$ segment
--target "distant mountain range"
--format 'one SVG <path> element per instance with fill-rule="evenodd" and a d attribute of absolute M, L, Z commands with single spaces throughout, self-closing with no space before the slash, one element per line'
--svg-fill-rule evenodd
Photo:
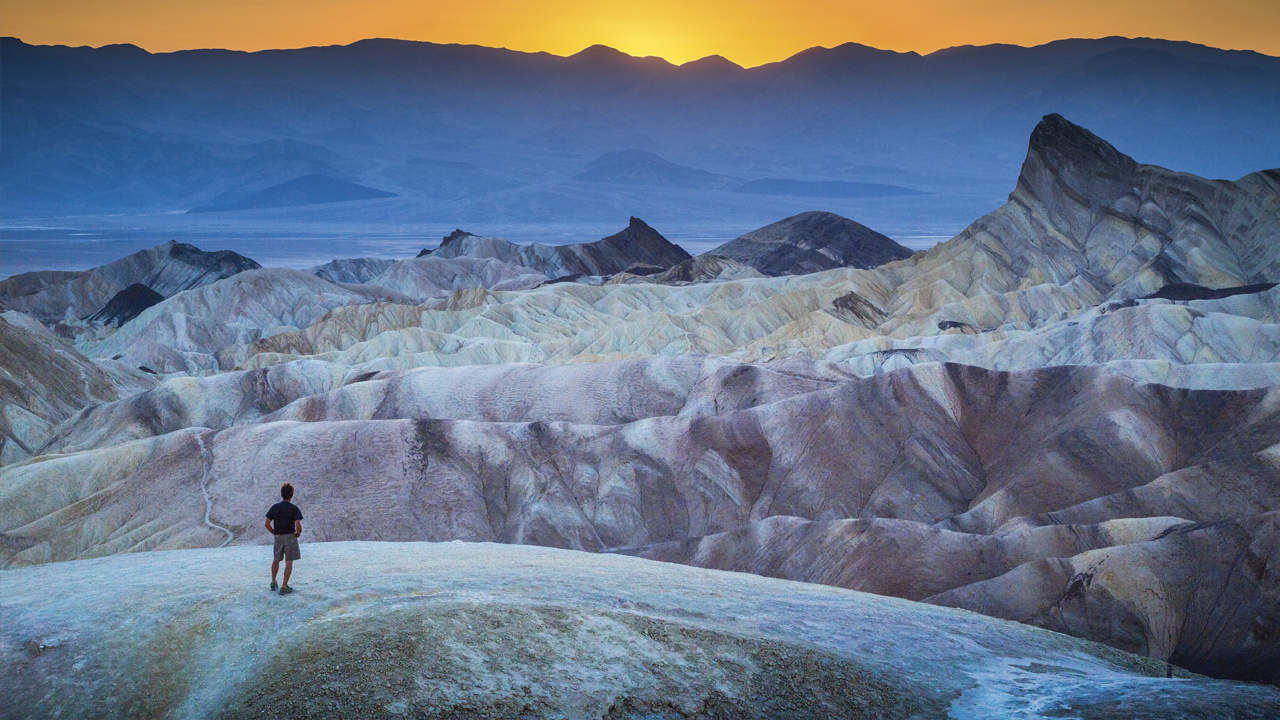
<path fill-rule="evenodd" d="M 1213 177 L 1235 178 L 1257 168 L 1280 165 L 1280 136 L 1272 126 L 1280 111 L 1280 58 L 1153 39 L 1064 40 L 1030 48 L 1006 45 L 952 48 L 925 55 L 891 52 L 855 44 L 806 50 L 781 62 L 745 69 L 716 56 L 678 66 L 657 58 L 636 58 L 599 45 L 567 57 L 483 47 L 375 39 L 349 45 L 256 52 L 200 50 L 153 54 L 128 44 L 100 47 L 35 46 L 8 37 L 0 40 L 4 118 L 0 131 L 0 213 L 6 219 L 87 214 L 207 211 L 172 219 L 174 226 L 217 219 L 366 223 L 591 220 L 636 214 L 663 224 L 734 221 L 747 227 L 819 206 L 884 227 L 886 216 L 909 216 L 956 227 L 1001 202 L 1023 155 L 1026 128 L 1047 112 L 1061 112 L 1103 134 L 1128 154 Z"/>

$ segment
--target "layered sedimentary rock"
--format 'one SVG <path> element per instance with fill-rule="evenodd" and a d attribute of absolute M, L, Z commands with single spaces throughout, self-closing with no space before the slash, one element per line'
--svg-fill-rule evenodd
<path fill-rule="evenodd" d="M 713 249 L 710 254 L 729 258 L 750 266 L 767 275 L 801 274 L 841 267 L 871 268 L 910 256 L 912 252 L 886 236 L 854 221 L 829 212 L 812 211 L 793 216 L 753 231 Z"/>
<path fill-rule="evenodd" d="M 692 283 L 712 281 L 734 280 L 759 277 L 764 275 L 748 264 L 712 253 L 708 253 L 693 257 L 650 277 L 654 282 L 677 283 Z"/>
<path fill-rule="evenodd" d="M 447 236 L 439 247 L 428 252 L 433 257 L 450 258 L 467 257 L 496 259 L 509 264 L 530 268 L 551 278 L 586 275 L 590 276 L 611 275 L 638 266 L 651 266 L 666 269 L 690 258 L 687 252 L 669 241 L 639 218 L 631 217 L 627 227 L 615 234 L 595 242 L 568 245 L 516 244 L 500 238 L 484 238 L 459 230 Z"/>
<path fill-rule="evenodd" d="M 133 365 L 144 365 L 158 372 L 193 372 L 214 370 L 218 367 L 212 353 L 225 346 L 251 342 L 257 338 L 304 327 L 321 319 L 330 309 L 391 298 L 405 300 L 404 296 L 373 286 L 337 285 L 305 272 L 280 268 L 267 268 L 240 273 L 215 283 L 177 294 L 144 310 L 114 333 L 97 342 L 85 343 L 84 348 L 94 356 L 116 358 Z"/>
<path fill-rule="evenodd" d="M 389 258 L 367 258 L 348 258 L 336 259 L 324 264 L 312 268 L 312 272 L 323 279 L 336 283 L 365 283 L 384 271 L 395 261 Z"/>
<path fill-rule="evenodd" d="M 135 317 L 148 307 L 162 301 L 164 297 L 147 286 L 140 283 L 134 283 L 116 294 L 102 309 L 86 318 L 90 323 L 100 323 L 118 328 L 122 325 Z"/>
<path fill-rule="evenodd" d="M 1280 653 L 1271 603 L 1280 585 L 1266 561 L 1242 561 L 1241 547 L 1268 558 L 1280 507 L 1280 477 L 1273 449 L 1280 445 L 1280 399 L 1274 390 L 1190 391 L 1137 383 L 1103 369 L 1063 368 L 1011 374 L 953 365 L 922 366 L 870 378 L 844 378 L 833 367 L 761 367 L 691 360 L 564 367 L 431 369 L 360 377 L 264 413 L 286 399 L 263 394 L 270 375 L 227 376 L 220 406 L 244 408 L 240 418 L 193 413 L 203 398 L 178 406 L 157 393 L 85 413 L 58 442 L 103 447 L 0 469 L 6 563 L 21 564 L 130 551 L 260 542 L 257 506 L 284 477 L 296 478 L 310 491 L 308 532 L 318 540 L 492 540 L 594 550 L 620 549 L 664 559 L 836 584 L 950 604 L 1074 632 L 1210 673 L 1265 678 Z M 1146 543 L 1142 552 L 1114 553 L 1112 574 L 1174 582 L 1188 566 L 1176 534 L 1195 524 L 1235 523 L 1247 533 L 1207 533 L 1194 569 L 1206 587 L 1227 587 L 1252 603 L 1209 602 L 1192 614 L 1169 593 L 1087 596 L 1080 616 L 1133 617 L 1142 621 L 1114 626 L 1095 620 L 1076 625 L 1022 609 L 1051 607 L 1070 592 L 1091 552 Z M 992 602 L 980 584 L 1032 572 L 1042 580 L 1002 589 Z M 774 532 L 780 515 L 815 522 L 806 532 Z"/>
<path fill-rule="evenodd" d="M 604 283 L 579 246 L 568 255 L 455 233 L 438 252 L 394 262 L 338 261 L 316 271 L 254 270 L 174 295 L 77 346 L 104 373 L 142 365 L 167 377 L 146 392 L 73 395 L 0 470 L 0 549 L 8 566 L 128 552 L 261 543 L 260 506 L 287 476 L 304 493 L 310 537 L 327 540 L 487 540 L 617 552 L 886 593 L 1038 624 L 1216 675 L 1279 682 L 1276 545 L 1280 492 L 1280 287 L 1280 172 L 1266 171 L 1232 182 L 1207 180 L 1136 163 L 1084 129 L 1050 115 L 1037 127 L 1011 201 L 938 248 L 868 270 L 849 267 L 773 278 L 704 255 L 645 277 L 625 272 L 624 242 L 605 247 L 615 276 Z M 75 361 L 32 383 L 39 395 L 80 381 Z M 593 272 L 590 284 L 560 275 Z"/>
<path fill-rule="evenodd" d="M 0 574 L 0 653 L 8 671 L 0 679 L 8 713 L 29 717 L 54 715 L 240 718 L 285 714 L 293 718 L 366 717 L 484 718 L 501 717 L 582 718 L 725 717 L 970 718 L 1078 715 L 1095 718 L 1167 717 L 1263 719 L 1280 712 L 1280 691 L 1266 686 L 1213 680 L 1178 671 L 1166 680 L 1162 664 L 1068 636 L 946 608 L 836 589 L 611 556 L 539 548 L 451 543 L 305 543 L 292 597 L 267 593 L 262 568 L 266 548 L 233 548 L 129 556 L 49 565 Z M 189 582 L 190 568 L 200 567 L 201 582 Z"/>
<path fill-rule="evenodd" d="M 473 288 L 483 288 L 497 290 L 516 290 L 534 287 L 546 281 L 545 275 L 529 268 L 486 257 L 482 258 L 464 257 L 448 258 L 433 255 L 394 261 L 384 270 L 368 279 L 365 284 L 390 290 L 417 302 L 450 296 L 455 291 Z"/>
<path fill-rule="evenodd" d="M 168 328 L 142 329 L 145 313 L 121 330 L 125 343 L 108 339 L 80 345 L 89 355 L 110 357 L 129 345 L 132 364 L 200 372 L 258 367 L 320 353 L 328 360 L 382 369 L 503 362 L 569 362 L 676 353 L 716 354 L 752 361 L 805 353 L 844 362 L 860 373 L 880 372 L 914 362 L 947 360 L 1010 370 L 1062 363 L 1142 362 L 1135 375 L 1179 385 L 1216 382 L 1219 375 L 1166 369 L 1167 364 L 1245 363 L 1253 383 L 1275 379 L 1276 296 L 1266 279 L 1277 275 L 1280 187 L 1276 172 L 1256 173 L 1237 182 L 1211 181 L 1136 163 L 1082 128 L 1050 115 L 1033 132 L 1026 163 L 1009 203 L 938 248 L 867 271 L 847 268 L 780 278 L 725 279 L 718 268 L 676 268 L 647 282 L 553 283 L 514 293 L 496 288 L 524 287 L 557 273 L 603 271 L 600 265 L 576 265 L 590 246 L 528 247 L 456 232 L 433 254 L 386 264 L 351 263 L 318 272 L 366 284 L 341 286 L 345 299 L 325 300 L 319 306 L 336 311 L 306 324 L 289 309 L 276 316 L 224 314 L 195 321 L 215 325 L 181 350 L 219 361 L 178 362 L 170 353 Z M 1160 290 L 1181 285 L 1258 290 L 1215 300 L 1167 300 Z M 372 297 L 398 300 L 402 309 L 365 301 Z M 229 330 L 238 324 L 265 328 L 249 334 Z M 652 264 L 656 255 L 646 250 L 641 261 Z M 614 261 L 616 269 L 640 255 Z M 638 224 L 633 235 L 650 236 Z"/>
<path fill-rule="evenodd" d="M 95 364 L 31 317 L 11 311 L 0 314 L 0 465 L 27 458 L 39 451 L 57 425 L 87 405 L 117 399 L 120 395 L 138 391 L 154 383 L 147 375 L 113 363 Z"/>
<path fill-rule="evenodd" d="M 1280 234 L 1280 183 L 1275 172 L 1256 173 L 1237 182 L 1211 181 L 1136 163 L 1085 130 L 1051 115 L 1034 131 L 1024 169 L 1009 203 L 940 247 L 868 271 L 846 268 L 789 277 L 686 282 L 677 266 L 669 279 L 679 284 L 623 282 L 591 286 L 563 281 L 520 292 L 461 290 L 456 297 L 400 309 L 377 305 L 345 308 L 296 333 L 271 333 L 278 341 L 228 347 L 203 346 L 200 352 L 225 358 L 219 368 L 258 367 L 317 353 L 341 362 L 380 363 L 380 369 L 430 364 L 460 365 L 511 361 L 566 362 L 660 354 L 701 353 L 757 360 L 803 353 L 839 360 L 862 373 L 889 370 L 911 362 L 947 360 L 1015 370 L 1061 363 L 1146 362 L 1143 378 L 1176 384 L 1215 383 L 1215 373 L 1195 379 L 1161 364 L 1246 363 L 1252 376 L 1271 380 L 1275 358 L 1276 294 L 1264 281 L 1279 274 L 1275 237 Z M 442 249 L 409 263 L 475 252 L 506 264 L 534 265 L 549 275 L 581 268 L 535 263 L 539 248 L 455 233 Z M 1166 300 L 1159 291 L 1179 283 L 1219 288 L 1258 285 L 1257 290 L 1215 300 Z M 425 286 L 370 278 L 368 288 L 381 282 L 418 295 L 444 292 L 441 284 Z"/>
<path fill-rule="evenodd" d="M 82 319 L 102 309 L 115 294 L 138 282 L 165 297 L 185 290 L 202 286 L 244 271 L 260 267 L 255 261 L 230 251 L 206 252 L 188 244 L 171 241 L 102 266 L 81 272 L 46 271 L 16 275 L 0 282 L 0 308 L 18 310 L 47 322 Z"/>

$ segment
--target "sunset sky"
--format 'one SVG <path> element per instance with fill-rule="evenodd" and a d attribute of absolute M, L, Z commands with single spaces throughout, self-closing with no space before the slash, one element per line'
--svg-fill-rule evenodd
<path fill-rule="evenodd" d="M 746 66 L 779 60 L 807 47 L 854 41 L 883 48 L 927 52 L 954 45 L 1004 42 L 1031 45 L 1066 37 L 1151 36 L 1280 55 L 1280 0 L 1166 0 L 1160 3 L 1095 0 L 1055 3 L 1032 0 L 845 0 L 643 0 L 582 2 L 574 0 L 386 0 L 382 2 L 347 0 L 226 0 L 219 2 L 156 0 L 0 0 L 0 32 L 40 44 L 98 45 L 128 41 L 152 51 L 213 47 L 251 50 L 348 43 L 362 38 L 381 37 L 500 46 L 521 50 L 569 54 L 597 42 L 637 55 L 658 55 L 678 63 L 717 53 Z"/>

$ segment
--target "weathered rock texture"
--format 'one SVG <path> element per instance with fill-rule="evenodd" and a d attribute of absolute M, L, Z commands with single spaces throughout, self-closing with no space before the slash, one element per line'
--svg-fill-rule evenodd
<path fill-rule="evenodd" d="M 298 292 L 286 283 L 263 293 L 284 293 L 284 301 L 264 300 L 264 306 L 283 308 L 279 316 L 193 315 L 193 322 L 213 324 L 200 340 L 190 334 L 182 352 L 201 356 L 181 363 L 169 356 L 170 331 L 133 329 L 145 314 L 123 328 L 133 364 L 204 372 L 259 367 L 309 356 L 376 369 L 517 362 L 575 362 L 682 353 L 722 355 L 753 361 L 806 353 L 842 362 L 863 375 L 918 362 L 953 361 L 1000 369 L 1022 369 L 1058 364 L 1128 363 L 1134 376 L 1177 385 L 1221 387 L 1222 376 L 1251 385 L 1274 382 L 1280 305 L 1276 288 L 1264 289 L 1280 271 L 1280 171 L 1257 172 L 1236 182 L 1212 181 L 1137 163 L 1087 131 L 1051 115 L 1032 134 L 1026 163 L 1008 203 L 937 248 L 869 270 L 846 268 L 778 278 L 743 278 L 737 270 L 696 259 L 649 278 L 658 282 L 554 283 L 512 293 L 498 288 L 524 288 L 544 277 L 622 270 L 631 262 L 662 265 L 655 250 L 622 257 L 633 241 L 557 247 L 527 246 L 456 232 L 439 249 L 421 258 L 402 260 L 377 270 L 367 262 L 331 272 L 333 279 L 366 281 L 328 291 L 348 293 L 322 305 L 331 311 L 308 326 L 290 309 Z M 1258 290 L 1214 299 L 1170 300 L 1159 293 L 1178 284 L 1217 288 L 1253 286 Z M 1241 365 L 1224 373 L 1172 368 L 1213 363 Z M 625 234 L 665 247 L 646 226 L 633 225 Z M 100 349 L 81 343 L 90 356 L 120 352 L 108 338 Z M 251 333 L 216 329 L 239 324 L 265 328 Z M 401 304 L 367 303 L 375 295 Z"/>
<path fill-rule="evenodd" d="M 172 295 L 111 332 L 79 339 L 80 357 L 38 325 L 13 336 L 16 356 L 52 359 L 15 377 L 3 412 L 22 448 L 0 459 L 0 555 L 9 566 L 138 551 L 263 542 L 260 515 L 284 477 L 296 483 L 315 539 L 486 540 L 616 552 L 870 590 L 1042 625 L 1216 675 L 1280 682 L 1280 574 L 1276 569 L 1280 474 L 1280 287 L 1280 172 L 1260 172 L 1235 182 L 1206 180 L 1137 163 L 1087 131 L 1052 115 L 1038 125 L 1010 202 L 935 249 L 868 270 L 847 268 L 782 277 L 724 278 L 712 263 L 671 258 L 672 276 L 619 272 L 608 282 L 544 282 L 548 277 L 623 268 L 631 248 L 664 248 L 640 222 L 591 251 L 533 249 L 456 232 L 437 252 L 384 265 L 355 260 L 312 272 L 257 269 Z M 92 374 L 125 373 L 126 364 L 164 374 L 159 385 L 110 395 Z M 1240 291 L 1187 293 L 1188 286 Z M 54 403 L 48 395 L 87 386 Z"/>
<path fill-rule="evenodd" d="M 1280 390 L 1192 391 L 1138 383 L 1103 369 L 1058 368 L 1012 374 L 956 365 L 921 366 L 867 378 L 841 376 L 836 366 L 754 366 L 688 358 L 580 366 L 431 369 L 357 376 L 339 387 L 326 367 L 270 370 L 201 380 L 170 381 L 142 396 L 89 410 L 61 427 L 53 445 L 87 450 L 0 469 L 0 503 L 6 563 L 23 564 L 130 551 L 259 542 L 259 506 L 286 477 L 308 493 L 309 533 L 321 540 L 490 540 L 601 551 L 620 549 L 657 558 L 842 585 L 951 604 L 1074 632 L 1209 673 L 1276 680 L 1279 579 L 1273 566 L 1280 499 Z M 1123 587 L 1081 585 L 1093 552 L 1105 550 Z M 1200 586 L 1226 593 L 1187 605 L 1182 573 L 1194 571 Z M 780 517 L 816 522 L 803 532 L 779 531 Z M 1083 596 L 1078 623 L 1061 607 L 1062 598 Z M 1191 565 L 1183 538 L 1202 543 Z M 1092 616 L 1137 618 L 1111 625 Z"/>
<path fill-rule="evenodd" d="M 36 453 L 46 444 L 55 427 L 84 407 L 142 390 L 155 382 L 146 375 L 111 362 L 95 364 L 32 318 L 17 312 L 0 313 L 0 465 L 27 458 Z"/>
<path fill-rule="evenodd" d="M 291 597 L 266 591 L 266 547 L 156 553 L 50 565 L 0 573 L 0 685 L 6 717 L 112 717 L 243 718 L 286 715 L 292 718 L 682 718 L 968 718 L 1068 716 L 1098 718 L 1167 717 L 1265 719 L 1280 713 L 1280 691 L 1266 686 L 1213 680 L 1181 672 L 1165 680 L 1163 664 L 1075 638 L 952 609 L 836 589 L 619 557 L 537 548 L 468 543 L 303 543 Z M 200 583 L 187 577 L 198 566 Z"/>
<path fill-rule="evenodd" d="M 692 283 L 712 281 L 734 280 L 758 277 L 764 277 L 761 273 L 750 265 L 722 256 L 709 253 L 693 257 L 650 277 L 654 282 L 677 283 Z"/>
<path fill-rule="evenodd" d="M 430 257 L 451 258 L 467 257 L 496 259 L 505 263 L 527 267 L 552 278 L 582 275 L 611 275 L 639 265 L 668 268 L 690 258 L 689 253 L 669 241 L 639 218 L 631 217 L 627 227 L 615 234 L 595 242 L 569 245 L 515 244 L 500 238 L 485 238 L 458 230 L 446 237 L 440 247 L 430 251 Z"/>
<path fill-rule="evenodd" d="M 46 271 L 16 275 L 0 282 L 0 309 L 13 309 L 32 315 L 45 322 L 84 318 L 100 310 L 117 293 L 136 283 L 142 284 L 159 294 L 167 297 L 181 291 L 201 286 L 243 271 L 261 267 L 255 261 L 230 251 L 205 252 L 188 244 L 171 241 L 102 266 L 81 272 Z"/>

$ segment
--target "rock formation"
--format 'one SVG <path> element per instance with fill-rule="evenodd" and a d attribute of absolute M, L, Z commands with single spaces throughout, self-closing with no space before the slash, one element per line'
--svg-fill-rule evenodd
<path fill-rule="evenodd" d="M 100 323 L 117 328 L 135 317 L 148 307 L 162 301 L 164 297 L 147 286 L 140 283 L 134 283 L 118 293 L 100 310 L 87 318 L 90 323 Z"/>
<path fill-rule="evenodd" d="M 209 521 L 229 531 L 232 543 L 258 543 L 256 504 L 282 475 L 304 478 L 313 495 L 309 531 L 318 540 L 491 540 L 593 550 L 627 549 L 650 557 L 834 584 L 950 604 L 1078 633 L 1209 673 L 1268 678 L 1280 645 L 1267 638 L 1280 620 L 1267 610 L 1280 584 L 1266 565 L 1239 561 L 1243 548 L 1267 558 L 1280 516 L 1280 476 L 1270 455 L 1280 440 L 1276 391 L 1179 391 L 1095 369 L 1065 367 L 1011 375 L 958 365 L 921 366 L 870 378 L 848 378 L 832 367 L 732 365 L 721 362 L 657 359 L 608 365 L 434 369 L 348 378 L 342 386 L 322 366 L 285 376 L 285 369 L 199 380 L 200 395 L 171 381 L 142 396 L 93 409 L 65 425 L 53 443 L 66 449 L 95 448 L 0 470 L 3 535 L 10 565 L 146 549 L 221 545 L 228 537 L 179 503 L 160 503 L 162 497 L 210 498 Z M 1237 599 L 1188 612 L 1173 596 L 1104 595 L 1105 618 L 1122 611 L 1141 620 L 1122 628 L 1018 611 L 1055 606 L 1072 579 L 1017 584 L 1016 577 L 1066 558 L 1082 569 L 1093 551 L 1109 550 L 1127 574 L 1155 578 L 1188 566 L 1172 530 L 1205 538 L 1194 569 L 1205 587 L 1232 587 Z M 1236 523 L 1247 533 L 1197 532 L 1194 524 Z M 1016 585 L 991 601 L 982 589 L 1004 577 Z M 800 532 L 773 529 L 785 517 L 817 523 Z M 95 508 L 67 521 L 64 511 L 93 497 Z M 50 495 L 63 477 L 78 477 L 76 489 Z M 131 510 L 143 498 L 157 509 L 140 517 Z M 1143 542 L 1147 549 L 1126 555 L 1121 549 Z"/>
<path fill-rule="evenodd" d="M 610 275 L 624 271 L 637 265 L 649 265 L 666 269 L 690 258 L 689 253 L 669 241 L 639 218 L 632 217 L 627 227 L 615 234 L 591 243 L 565 245 L 517 244 L 498 238 L 484 238 L 459 230 L 446 237 L 440 247 L 431 251 L 431 257 L 451 258 L 464 257 L 493 258 L 509 264 L 520 265 L 540 272 L 551 278 L 575 275 Z"/>
<path fill-rule="evenodd" d="M 767 275 L 802 274 L 841 267 L 872 268 L 891 261 L 910 257 L 911 251 L 883 235 L 847 218 L 827 212 L 812 211 L 793 216 L 753 231 L 717 247 L 709 253 L 741 262 Z"/>
<path fill-rule="evenodd" d="M 0 313 L 0 465 L 28 458 L 43 447 L 56 426 L 85 406 L 111 400 L 149 387 L 155 382 L 147 375 L 110 361 L 98 364 L 88 359 L 31 317 L 12 311 Z"/>
<path fill-rule="evenodd" d="M 1049 115 L 1033 131 L 1025 164 L 1008 203 L 936 248 L 869 269 L 848 267 L 776 277 L 712 255 L 689 259 L 637 219 L 621 234 L 585 246 L 523 246 L 457 231 L 430 254 L 393 261 L 338 261 L 314 270 L 256 269 L 173 294 L 119 326 L 76 336 L 76 349 L 28 317 L 5 314 L 15 368 L 5 394 L 6 449 L 0 469 L 0 561 L 10 567 L 145 550 L 258 544 L 261 504 L 286 475 L 308 496 L 309 537 L 319 540 L 482 540 L 618 553 L 873 591 L 1039 625 L 1214 675 L 1280 683 L 1280 580 L 1273 559 L 1280 554 L 1280 287 L 1280 171 L 1263 171 L 1229 183 L 1141 165 L 1083 128 Z M 51 308 L 55 275 L 13 281 Z M 592 282 L 547 280 L 589 274 Z M 643 277 L 627 270 L 669 269 Z"/>
<path fill-rule="evenodd" d="M 764 277 L 764 274 L 747 264 L 725 257 L 709 253 L 693 257 L 651 277 L 652 281 L 667 283 L 691 283 L 726 280 L 736 280 L 757 277 Z"/>
<path fill-rule="evenodd" d="M 390 267 L 394 260 L 386 258 L 346 258 L 337 259 L 313 268 L 312 272 L 323 279 L 336 283 L 366 283 Z"/>
<path fill-rule="evenodd" d="M 230 251 L 205 252 L 188 244 L 171 241 L 102 266 L 81 272 L 60 272 L 46 271 L 16 275 L 0 282 L 0 308 L 16 310 L 32 315 L 45 322 L 83 318 L 100 310 L 117 293 L 138 282 L 166 298 L 181 291 L 202 286 L 244 271 L 260 267 L 255 261 Z"/>

